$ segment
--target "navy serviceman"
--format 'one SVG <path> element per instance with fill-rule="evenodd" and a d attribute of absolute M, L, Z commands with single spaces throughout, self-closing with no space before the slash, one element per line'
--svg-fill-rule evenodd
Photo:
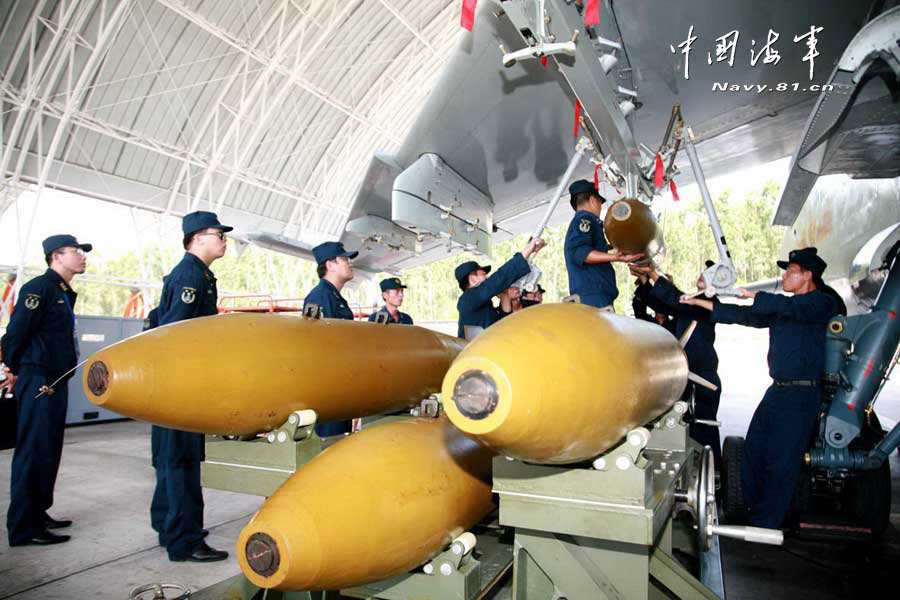
<path fill-rule="evenodd" d="M 510 287 L 498 296 L 499 304 L 497 308 L 498 314 L 501 319 L 509 315 L 522 309 L 522 290 L 516 287 Z"/>
<path fill-rule="evenodd" d="M 672 333 L 675 331 L 675 320 L 670 318 L 662 306 L 649 297 L 652 287 L 645 272 L 637 270 L 637 265 L 630 265 L 631 273 L 638 277 L 632 301 L 632 307 L 635 319 L 656 323 Z M 648 308 L 653 309 L 654 313 L 652 317 L 648 312 Z"/>
<path fill-rule="evenodd" d="M 316 304 L 319 308 L 319 313 L 322 318 L 353 320 L 353 314 L 347 302 L 341 294 L 344 285 L 353 279 L 354 275 L 352 260 L 358 256 L 358 251 L 347 252 L 341 242 L 325 242 L 313 248 L 314 259 L 317 263 L 317 273 L 320 279 L 319 284 L 304 298 L 304 314 L 309 304 Z M 315 433 L 321 437 L 339 435 L 350 432 L 352 422 L 348 420 L 315 425 Z"/>
<path fill-rule="evenodd" d="M 200 464 L 204 458 L 204 434 L 153 426 L 151 445 L 154 449 L 156 462 L 156 487 L 151 505 L 151 524 L 159 535 L 160 545 L 166 547 L 170 561 L 214 562 L 226 559 L 229 553 L 209 547 L 204 540 L 203 517 L 204 504 L 201 486 Z M 234 228 L 220 224 L 216 213 L 197 211 L 185 215 L 182 221 L 184 257 L 165 278 L 157 310 L 158 324 L 162 326 L 184 320 L 217 314 L 217 295 L 216 278 L 208 267 L 212 262 L 225 255 L 227 247 L 225 233 Z M 205 340 L 203 344 L 214 344 L 214 340 Z"/>
<path fill-rule="evenodd" d="M 683 293 L 666 277 L 660 277 L 652 267 L 633 267 L 637 272 L 648 279 L 648 300 L 657 312 L 672 316 L 674 320 L 673 334 L 680 339 L 693 321 L 698 323 L 684 349 L 690 371 L 718 386 L 716 391 L 689 382 L 685 392 L 694 396 L 694 417 L 703 420 L 716 421 L 721 395 L 721 382 L 717 372 L 718 358 L 715 348 L 715 325 L 711 312 L 701 307 L 684 304 L 679 301 Z M 690 436 L 699 443 L 712 448 L 717 470 L 721 465 L 721 446 L 718 426 L 691 422 L 689 429 Z M 701 271 L 696 282 L 698 290 L 703 291 L 706 287 Z M 714 306 L 719 303 L 718 297 L 714 295 L 711 299 Z M 707 260 L 705 264 L 706 268 L 713 266 L 713 261 Z"/>
<path fill-rule="evenodd" d="M 572 183 L 569 188 L 571 207 L 576 211 L 567 231 L 565 239 L 564 254 L 569 280 L 570 294 L 578 294 L 581 303 L 606 310 L 613 311 L 612 304 L 618 295 L 615 273 L 611 263 L 616 262 L 632 262 L 643 257 L 643 254 L 625 255 L 609 252 L 609 247 L 604 234 L 603 222 L 600 217 L 604 200 L 592 182 L 585 180 L 579 180 Z"/>
<path fill-rule="evenodd" d="M 380 287 L 385 304 L 384 306 L 370 315 L 368 319 L 369 322 L 374 322 L 378 320 L 379 314 L 383 314 L 387 323 L 404 324 L 413 325 L 413 320 L 409 315 L 400 311 L 399 308 L 402 304 L 404 299 L 404 290 L 408 287 L 402 284 L 399 278 L 393 277 L 382 280 L 380 283 Z"/>
<path fill-rule="evenodd" d="M 541 304 L 543 300 L 543 294 L 547 292 L 538 284 L 533 292 L 524 291 L 521 295 L 521 300 L 520 300 L 522 308 L 526 308 L 530 306 Z"/>
<path fill-rule="evenodd" d="M 788 260 L 776 263 L 785 271 L 782 280 L 784 290 L 793 296 L 741 290 L 740 298 L 753 298 L 753 306 L 740 306 L 696 298 L 682 298 L 682 302 L 712 311 L 712 322 L 738 324 L 769 329 L 768 367 L 773 381 L 753 415 L 746 437 L 741 468 L 741 480 L 745 504 L 749 508 L 751 525 L 772 528 L 781 527 L 789 509 L 804 456 L 813 433 L 820 404 L 820 383 L 824 369 L 826 325 L 839 309 L 835 300 L 821 289 L 826 264 L 813 247 L 790 251 Z"/>
<path fill-rule="evenodd" d="M 312 303 L 318 305 L 321 317 L 352 320 L 353 314 L 346 300 L 341 296 L 341 291 L 346 283 L 352 280 L 354 276 L 352 261 L 357 256 L 358 252 L 347 252 L 341 242 L 325 242 L 313 248 L 314 257 L 317 263 L 317 274 L 320 279 L 319 284 L 304 298 L 304 311 L 308 304 Z"/>
<path fill-rule="evenodd" d="M 46 513 L 53 503 L 54 489 L 61 458 L 68 401 L 67 378 L 58 381 L 52 390 L 46 388 L 75 367 L 78 359 L 74 308 L 77 296 L 70 284 L 74 275 L 84 273 L 86 266 L 85 253 L 92 249 L 91 244 L 80 244 L 72 235 L 53 235 L 42 241 L 48 270 L 23 285 L 5 334 L 0 342 L 3 358 L 9 370 L 8 377 L 0 386 L 0 395 L 13 390 L 17 398 L 17 438 L 11 466 L 11 492 L 7 518 L 7 526 L 10 546 L 57 544 L 68 541 L 71 536 L 55 534 L 49 530 L 71 526 L 71 520 L 55 520 Z"/>
<path fill-rule="evenodd" d="M 522 252 L 514 254 L 512 258 L 502 265 L 493 276 L 487 277 L 492 267 L 479 265 L 476 261 L 468 261 L 455 268 L 455 277 L 463 293 L 456 304 L 459 312 L 458 325 L 458 337 L 465 338 L 465 326 L 478 327 L 485 329 L 500 319 L 500 312 L 493 304 L 492 299 L 504 292 L 516 281 L 530 272 L 530 267 L 526 259 L 544 247 L 544 241 L 538 238 L 530 241 Z"/>

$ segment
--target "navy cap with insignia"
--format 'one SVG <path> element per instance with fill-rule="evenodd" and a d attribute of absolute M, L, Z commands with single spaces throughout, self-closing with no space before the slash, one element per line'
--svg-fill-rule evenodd
<path fill-rule="evenodd" d="M 64 247 L 74 247 L 79 248 L 85 252 L 89 252 L 93 249 L 91 244 L 80 244 L 74 236 L 66 234 L 61 234 L 48 237 L 42 242 L 43 250 L 45 255 Z"/>
<path fill-rule="evenodd" d="M 343 243 L 339 242 L 325 242 L 313 248 L 313 254 L 316 262 L 321 263 L 339 257 L 346 257 L 352 259 L 358 256 L 358 251 L 349 252 L 345 250 Z"/>
<path fill-rule="evenodd" d="M 224 232 L 232 231 L 234 228 L 230 226 L 225 226 L 220 223 L 216 214 L 208 211 L 195 211 L 184 216 L 182 222 L 183 233 L 187 235 L 204 229 L 211 228 L 220 229 Z"/>
<path fill-rule="evenodd" d="M 582 193 L 591 193 L 595 194 L 600 198 L 601 204 L 606 200 L 599 193 L 599 191 L 592 181 L 581 179 L 582 180 L 577 180 L 570 185 L 568 189 L 570 196 L 570 203 L 574 211 L 577 210 L 575 199 L 576 195 Z"/>
<path fill-rule="evenodd" d="M 399 278 L 394 277 L 385 279 L 380 282 L 380 288 L 382 292 L 392 289 L 405 289 L 409 286 L 404 286 Z"/>
<path fill-rule="evenodd" d="M 461 289 L 463 289 L 464 283 L 466 281 L 469 274 L 480 269 L 485 271 L 485 273 L 489 273 L 491 269 L 491 265 L 483 266 L 479 265 L 476 261 L 468 261 L 461 264 L 454 270 L 455 277 Z"/>
<path fill-rule="evenodd" d="M 814 278 L 819 279 L 822 275 L 827 267 L 827 263 L 822 258 L 818 256 L 816 247 L 801 248 L 803 249 L 792 250 L 789 254 L 787 261 L 777 261 L 777 265 L 782 269 L 786 269 L 790 263 L 796 264 L 802 268 L 813 273 Z"/>

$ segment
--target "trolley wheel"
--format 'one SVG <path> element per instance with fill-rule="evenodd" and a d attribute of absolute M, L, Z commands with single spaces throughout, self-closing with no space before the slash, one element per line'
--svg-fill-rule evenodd
<path fill-rule="evenodd" d="M 728 523 L 740 523 L 746 521 L 746 508 L 744 504 L 741 480 L 741 465 L 743 456 L 744 438 L 739 436 L 727 436 L 724 441 L 722 451 L 721 488 L 723 507 L 723 516 Z"/>
<path fill-rule="evenodd" d="M 855 472 L 846 490 L 847 509 L 852 519 L 872 531 L 872 536 L 880 536 L 887 528 L 890 520 L 891 504 L 891 474 L 889 461 L 885 460 L 878 469 Z"/>
<path fill-rule="evenodd" d="M 191 590 L 189 587 L 175 583 L 153 583 L 141 586 L 134 589 L 129 596 L 129 600 L 188 600 L 191 595 Z M 167 594 L 167 590 L 173 591 L 174 595 Z"/>

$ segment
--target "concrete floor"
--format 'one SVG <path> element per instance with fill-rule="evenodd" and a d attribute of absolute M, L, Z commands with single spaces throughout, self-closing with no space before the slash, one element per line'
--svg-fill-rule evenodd
<path fill-rule="evenodd" d="M 0 600 L 65 599 L 84 597 L 125 599 L 136 586 L 161 581 L 182 583 L 199 590 L 240 572 L 233 551 L 239 531 L 262 502 L 262 498 L 205 489 L 205 521 L 210 531 L 209 544 L 232 552 L 227 561 L 212 564 L 170 563 L 150 527 L 148 510 L 155 480 L 149 457 L 149 425 L 129 421 L 72 428 L 68 430 L 52 516 L 73 519 L 71 542 L 51 547 L 8 548 L 5 527 L 0 534 Z M 827 544 L 789 539 L 783 548 L 765 547 L 727 540 L 722 541 L 727 596 L 732 599 L 769 598 L 844 598 L 861 596 L 864 590 L 888 590 L 900 559 L 900 466 L 895 452 L 892 458 L 894 499 L 892 526 L 880 545 Z M 721 359 L 720 375 L 724 383 L 722 408 L 723 435 L 743 434 L 768 382 L 765 360 L 766 332 L 720 325 L 717 346 Z M 900 417 L 900 378 L 889 384 L 877 406 L 884 427 L 891 427 Z M 12 450 L 0 451 L 0 515 L 5 515 L 9 500 L 8 485 Z"/>
<path fill-rule="evenodd" d="M 233 550 L 240 530 L 262 503 L 263 498 L 213 490 L 205 490 L 205 522 L 210 531 L 208 544 L 232 553 L 227 561 L 209 564 L 169 563 L 165 550 L 157 545 L 156 535 L 149 525 L 149 506 L 155 483 L 154 472 L 150 464 L 150 427 L 143 422 L 126 421 L 71 428 L 67 430 L 63 458 L 51 515 L 57 518 L 71 518 L 74 522 L 70 528 L 59 532 L 73 535 L 70 542 L 50 547 L 31 546 L 10 548 L 4 526 L 0 544 L 0 597 L 21 600 L 68 600 L 79 597 L 126 599 L 134 587 L 152 582 L 173 581 L 200 589 L 240 572 Z M 8 485 L 12 450 L 0 452 L 0 480 L 4 481 L 0 500 L 0 512 L 5 516 L 9 500 Z"/>

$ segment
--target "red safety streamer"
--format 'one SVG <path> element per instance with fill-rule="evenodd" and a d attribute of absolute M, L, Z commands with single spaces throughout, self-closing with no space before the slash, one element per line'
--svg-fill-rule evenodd
<path fill-rule="evenodd" d="M 0 315 L 11 316 L 16 302 L 15 285 L 15 276 L 11 276 L 6 285 L 0 298 Z"/>
<path fill-rule="evenodd" d="M 542 56 L 541 55 L 540 61 L 542 65 L 542 66 L 546 67 L 548 63 L 548 60 L 546 55 Z"/>
<path fill-rule="evenodd" d="M 676 201 L 676 202 L 680 200 L 674 180 L 670 179 L 669 184 L 670 190 L 674 201 Z"/>
<path fill-rule="evenodd" d="M 601 168 L 601 164 L 596 164 L 594 170 L 594 184 L 596 189 L 599 190 L 599 172 Z"/>
<path fill-rule="evenodd" d="M 585 4 L 584 15 L 585 25 L 587 26 L 600 25 L 600 0 L 586 0 Z"/>
<path fill-rule="evenodd" d="M 574 125 L 573 134 L 576 139 L 579 135 L 581 110 L 582 108 L 579 100 L 576 98 L 575 110 Z"/>
<path fill-rule="evenodd" d="M 657 187 L 662 187 L 664 184 L 663 170 L 664 170 L 662 159 L 660 154 L 658 153 L 656 157 L 655 169 L 654 184 Z"/>
<path fill-rule="evenodd" d="M 463 28 L 471 32 L 473 29 L 476 5 L 478 0 L 463 0 L 460 23 Z"/>

